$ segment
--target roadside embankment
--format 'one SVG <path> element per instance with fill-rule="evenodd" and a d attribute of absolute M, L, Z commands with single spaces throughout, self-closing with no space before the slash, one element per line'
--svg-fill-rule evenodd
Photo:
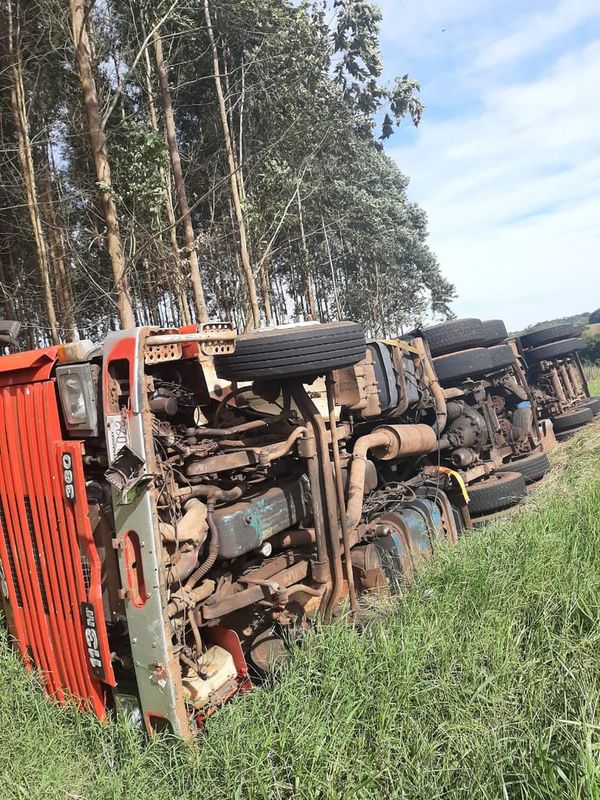
<path fill-rule="evenodd" d="M 79 798 L 87 800 L 154 800 L 326 798 L 546 798 L 598 797 L 600 785 L 600 422 L 587 426 L 553 454 L 554 469 L 539 489 L 512 516 L 463 538 L 457 547 L 441 551 L 402 602 L 388 601 L 375 605 L 372 622 L 361 632 L 341 622 L 309 635 L 272 684 L 228 705 L 211 720 L 205 735 L 193 746 L 157 739 L 148 745 L 125 723 L 104 727 L 92 719 L 49 704 L 2 639 L 0 646 L 0 797 L 4 798 Z"/>

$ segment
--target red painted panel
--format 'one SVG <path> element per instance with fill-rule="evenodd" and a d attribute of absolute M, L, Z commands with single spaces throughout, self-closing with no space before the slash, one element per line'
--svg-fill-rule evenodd
<path fill-rule="evenodd" d="M 19 352 L 0 357 L 0 386 L 18 385 L 38 381 L 43 381 L 48 379 L 58 358 L 58 347 L 50 347 L 31 351 Z"/>
<path fill-rule="evenodd" d="M 39 670 L 48 692 L 60 702 L 71 696 L 102 718 L 106 715 L 106 684 L 115 684 L 102 603 L 100 561 L 94 542 L 88 515 L 81 442 L 62 440 L 55 385 L 53 380 L 17 386 L 0 386 L 0 554 L 10 609 L 9 623 L 19 651 L 27 664 Z M 82 602 L 94 615 L 96 627 L 94 643 L 101 655 L 103 675 L 102 681 L 90 664 L 90 646 L 82 620 Z M 75 490 L 74 500 L 67 499 L 64 486 L 67 475 Z"/>

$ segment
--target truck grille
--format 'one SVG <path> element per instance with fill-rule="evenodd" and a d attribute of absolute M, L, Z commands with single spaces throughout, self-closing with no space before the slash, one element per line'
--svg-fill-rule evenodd
<path fill-rule="evenodd" d="M 0 562 L 2 566 L 1 584 L 11 633 L 26 665 L 39 671 L 48 693 L 60 701 L 72 698 L 103 717 L 106 712 L 104 683 L 114 684 L 102 605 L 101 568 L 89 521 L 80 443 L 63 439 L 58 411 L 54 380 L 0 388 Z M 102 664 L 100 680 L 98 666 L 93 671 L 88 658 L 88 646 L 82 620 L 82 604 L 92 607 Z M 67 500 L 64 489 L 65 458 L 72 467 L 75 500 Z"/>

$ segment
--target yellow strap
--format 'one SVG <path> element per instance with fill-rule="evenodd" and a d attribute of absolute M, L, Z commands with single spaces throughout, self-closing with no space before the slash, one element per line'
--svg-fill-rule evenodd
<path fill-rule="evenodd" d="M 440 472 L 451 475 L 457 482 L 460 488 L 462 495 L 464 499 L 467 504 L 469 503 L 469 497 L 468 492 L 466 486 L 462 477 L 459 473 L 452 469 L 444 466 L 437 466 L 436 468 L 438 472 Z"/>
<path fill-rule="evenodd" d="M 420 355 L 419 351 L 414 347 L 410 345 L 403 341 L 396 339 L 378 339 L 377 341 L 390 346 L 397 347 L 415 354 Z"/>

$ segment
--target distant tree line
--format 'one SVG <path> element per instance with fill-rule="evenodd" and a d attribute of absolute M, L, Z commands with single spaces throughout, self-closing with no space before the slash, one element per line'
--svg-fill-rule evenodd
<path fill-rule="evenodd" d="M 380 12 L 366 0 L 335 0 L 333 10 L 318 2 L 273 0 L 0 0 L 0 313 L 24 322 L 31 345 L 77 337 L 97 338 L 118 325 L 177 325 L 210 318 L 229 318 L 241 330 L 296 318 L 328 320 L 347 317 L 360 320 L 371 333 L 389 335 L 420 320 L 427 312 L 447 317 L 454 293 L 427 244 L 427 220 L 422 208 L 406 199 L 407 180 L 381 146 L 405 117 L 418 124 L 422 111 L 416 82 L 406 76 L 384 85 L 379 47 Z"/>

